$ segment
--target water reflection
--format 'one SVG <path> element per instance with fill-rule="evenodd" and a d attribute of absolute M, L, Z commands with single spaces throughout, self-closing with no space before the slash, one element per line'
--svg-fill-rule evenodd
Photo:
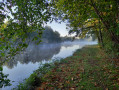
<path fill-rule="evenodd" d="M 4 65 L 8 67 L 10 69 L 15 68 L 13 67 L 17 66 L 18 62 L 20 62 L 22 64 L 28 64 L 30 62 L 34 63 L 33 64 L 37 62 L 39 62 L 43 60 L 47 60 L 46 61 L 51 59 L 52 57 L 60 52 L 61 47 L 61 43 L 57 44 L 43 44 L 39 45 L 31 44 L 29 46 L 25 51 L 18 55 L 16 55 L 14 59 L 9 61 L 10 62 L 5 62 L 5 64 Z"/>
<path fill-rule="evenodd" d="M 74 42 L 69 41 L 67 42 L 59 43 L 55 44 L 57 43 L 53 44 L 42 44 L 38 45 L 32 44 L 34 43 L 29 44 L 28 48 L 23 52 L 22 52 L 14 57 L 14 59 L 9 61 L 8 63 L 8 61 L 4 63 L 4 66 L 6 66 L 10 69 L 11 69 L 17 66 L 18 62 L 21 64 L 28 64 L 30 62 L 34 64 L 37 62 L 40 62 L 44 60 L 47 61 L 51 59 L 52 59 L 52 57 L 56 55 L 60 52 L 61 48 L 62 46 L 62 48 L 64 47 L 63 51 L 65 48 L 72 47 L 77 48 L 73 46 L 76 45 L 78 45 L 79 46 L 80 44 L 80 48 L 85 45 L 87 44 L 87 41 L 79 41 L 81 42 L 77 41 L 72 41 Z M 92 42 L 88 42 L 88 45 L 89 44 L 93 44 Z M 60 55 L 61 57 L 64 55 Z M 68 53 L 67 50 L 66 52 Z"/>
<path fill-rule="evenodd" d="M 18 55 L 16 55 L 14 59 L 9 62 L 6 62 L 3 67 L 3 73 L 8 74 L 9 74 L 8 78 L 9 80 L 10 78 L 12 86 L 7 86 L 9 87 L 2 88 L 2 90 L 10 90 L 15 87 L 20 83 L 18 82 L 23 82 L 24 79 L 29 77 L 33 72 L 34 70 L 39 69 L 37 68 L 41 65 L 40 62 L 43 62 L 44 63 L 52 61 L 52 58 L 53 59 L 59 57 L 64 58 L 72 55 L 75 50 L 81 48 L 86 45 L 93 44 L 97 44 L 97 40 L 96 42 L 80 41 L 81 42 L 77 41 L 78 42 L 74 41 L 72 41 L 74 42 L 65 42 L 58 44 L 60 43 L 56 44 L 44 44 L 40 45 L 30 44 L 28 48 L 26 49 L 27 50 Z M 13 82 L 11 81 L 15 81 L 16 82 Z M 51 60 L 49 60 L 50 58 Z"/>

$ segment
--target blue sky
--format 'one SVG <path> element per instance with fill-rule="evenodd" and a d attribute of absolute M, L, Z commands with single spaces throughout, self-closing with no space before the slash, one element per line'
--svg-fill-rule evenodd
<path fill-rule="evenodd" d="M 59 32 L 61 36 L 65 36 L 68 35 L 68 30 L 66 28 L 66 23 L 63 22 L 60 24 L 54 21 L 51 23 L 47 23 L 48 26 L 52 26 L 51 27 L 54 31 L 58 31 Z"/>

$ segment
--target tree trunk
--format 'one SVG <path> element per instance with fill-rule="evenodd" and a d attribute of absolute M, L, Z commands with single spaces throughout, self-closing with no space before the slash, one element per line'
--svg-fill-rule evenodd
<path fill-rule="evenodd" d="M 104 46 L 102 34 L 100 22 L 100 19 L 99 21 L 99 32 L 100 42 L 102 46 L 103 48 Z"/>

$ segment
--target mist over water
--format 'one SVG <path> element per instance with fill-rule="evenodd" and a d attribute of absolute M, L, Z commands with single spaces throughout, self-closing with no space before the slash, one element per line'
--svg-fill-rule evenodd
<path fill-rule="evenodd" d="M 34 70 L 38 69 L 38 68 L 41 64 L 41 63 L 45 64 L 44 63 L 50 62 L 53 60 L 51 59 L 60 58 L 64 58 L 72 55 L 74 51 L 75 51 L 80 48 L 84 47 L 86 45 L 90 45 L 97 44 L 97 41 L 87 41 L 83 40 L 85 41 L 71 41 L 73 42 L 69 41 L 60 43 L 42 44 L 38 45 L 32 44 L 34 43 L 29 44 L 28 48 L 24 51 L 17 55 L 16 55 L 14 59 L 8 62 L 5 62 L 4 66 L 3 67 L 3 71 L 5 74 L 9 74 L 8 78 L 11 80 L 11 83 L 13 85 L 8 87 L 2 88 L 2 90 L 7 90 L 15 87 L 20 83 L 18 82 L 23 82 L 24 79 L 29 77 L 30 75 L 31 74 L 32 74 Z M 12 82 L 12 81 L 14 81 L 16 82 Z"/>

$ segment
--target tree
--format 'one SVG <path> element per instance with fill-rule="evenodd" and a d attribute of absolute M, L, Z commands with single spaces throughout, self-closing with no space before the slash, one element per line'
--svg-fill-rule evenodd
<path fill-rule="evenodd" d="M 119 1 L 117 0 L 53 0 L 52 3 L 53 6 L 57 16 L 62 17 L 63 20 L 67 20 L 69 24 L 68 26 L 70 29 L 70 33 L 75 32 L 78 34 L 76 35 L 86 35 L 91 32 L 97 34 L 98 38 L 99 38 L 99 42 L 103 43 L 101 45 L 105 47 L 105 48 L 109 50 L 110 47 L 110 51 L 113 51 L 114 47 L 116 51 L 119 52 L 119 28 L 118 30 L 119 26 Z M 86 25 L 89 24 L 90 22 L 90 25 Z M 107 39 L 109 40 L 106 40 Z"/>
<path fill-rule="evenodd" d="M 0 2 L 0 38 L 0 58 L 2 58 L 3 62 L 1 63 L 0 64 L 0 87 L 7 85 L 3 82 L 7 82 L 9 85 L 9 80 L 6 80 L 3 78 L 8 76 L 4 75 L 3 76 L 2 69 L 2 63 L 7 60 L 9 60 L 20 51 L 27 47 L 29 45 L 27 45 L 28 43 L 26 39 L 29 37 L 29 33 L 36 32 L 40 33 L 37 36 L 33 37 L 33 40 L 37 40 L 40 36 L 41 39 L 41 36 L 43 28 L 43 24 L 49 21 L 51 17 L 51 15 L 48 1 L 46 0 L 3 0 L 1 1 Z M 5 20 L 6 18 L 8 22 L 6 24 Z"/>
<path fill-rule="evenodd" d="M 56 43 L 61 42 L 61 40 L 59 32 L 55 31 L 53 31 L 53 29 L 49 26 L 45 26 L 45 30 L 43 32 L 42 36 L 43 42 L 52 43 Z"/>
<path fill-rule="evenodd" d="M 4 54 L 6 49 L 9 51 L 10 55 L 15 55 L 17 51 L 21 50 L 24 48 L 22 47 L 27 47 L 27 43 L 26 38 L 28 38 L 29 33 L 31 33 L 36 31 L 40 34 L 33 38 L 33 40 L 38 40 L 39 36 L 40 38 L 43 30 L 43 24 L 49 21 L 51 17 L 50 9 L 49 8 L 49 4 L 47 0 L 22 0 L 24 1 L 18 0 L 3 0 L 0 4 L 1 4 L 0 9 L 0 15 L 4 17 L 0 19 L 2 24 L 0 24 L 0 33 L 2 38 L 0 38 L 0 43 L 1 47 L 0 50 L 1 56 L 4 56 L 8 54 Z M 6 17 L 8 20 L 8 24 L 7 22 L 6 27 L 3 27 L 4 23 L 5 25 L 4 20 Z"/>
<path fill-rule="evenodd" d="M 77 35 L 84 36 L 88 34 L 96 34 L 99 40 L 99 43 L 103 43 L 101 45 L 105 47 L 107 50 L 119 52 L 119 0 L 51 0 L 48 2 L 49 0 L 3 0 L 0 4 L 0 53 L 1 57 L 5 57 L 5 61 L 9 59 L 17 53 L 17 51 L 23 50 L 24 47 L 27 47 L 27 43 L 29 43 L 25 40 L 29 37 L 29 33 L 36 32 L 36 30 L 39 34 L 37 36 L 33 37 L 33 40 L 38 40 L 39 36 L 41 39 L 41 35 L 43 31 L 43 24 L 48 21 L 51 20 L 53 15 L 57 17 L 57 16 L 64 21 L 65 20 L 69 21 L 67 26 L 70 28 L 70 33 L 76 32 Z M 6 24 L 4 21 L 7 17 L 8 21 Z M 55 35 L 58 36 L 58 35 L 59 34 Z M 115 53 L 118 54 L 119 54 L 119 53 Z"/>

